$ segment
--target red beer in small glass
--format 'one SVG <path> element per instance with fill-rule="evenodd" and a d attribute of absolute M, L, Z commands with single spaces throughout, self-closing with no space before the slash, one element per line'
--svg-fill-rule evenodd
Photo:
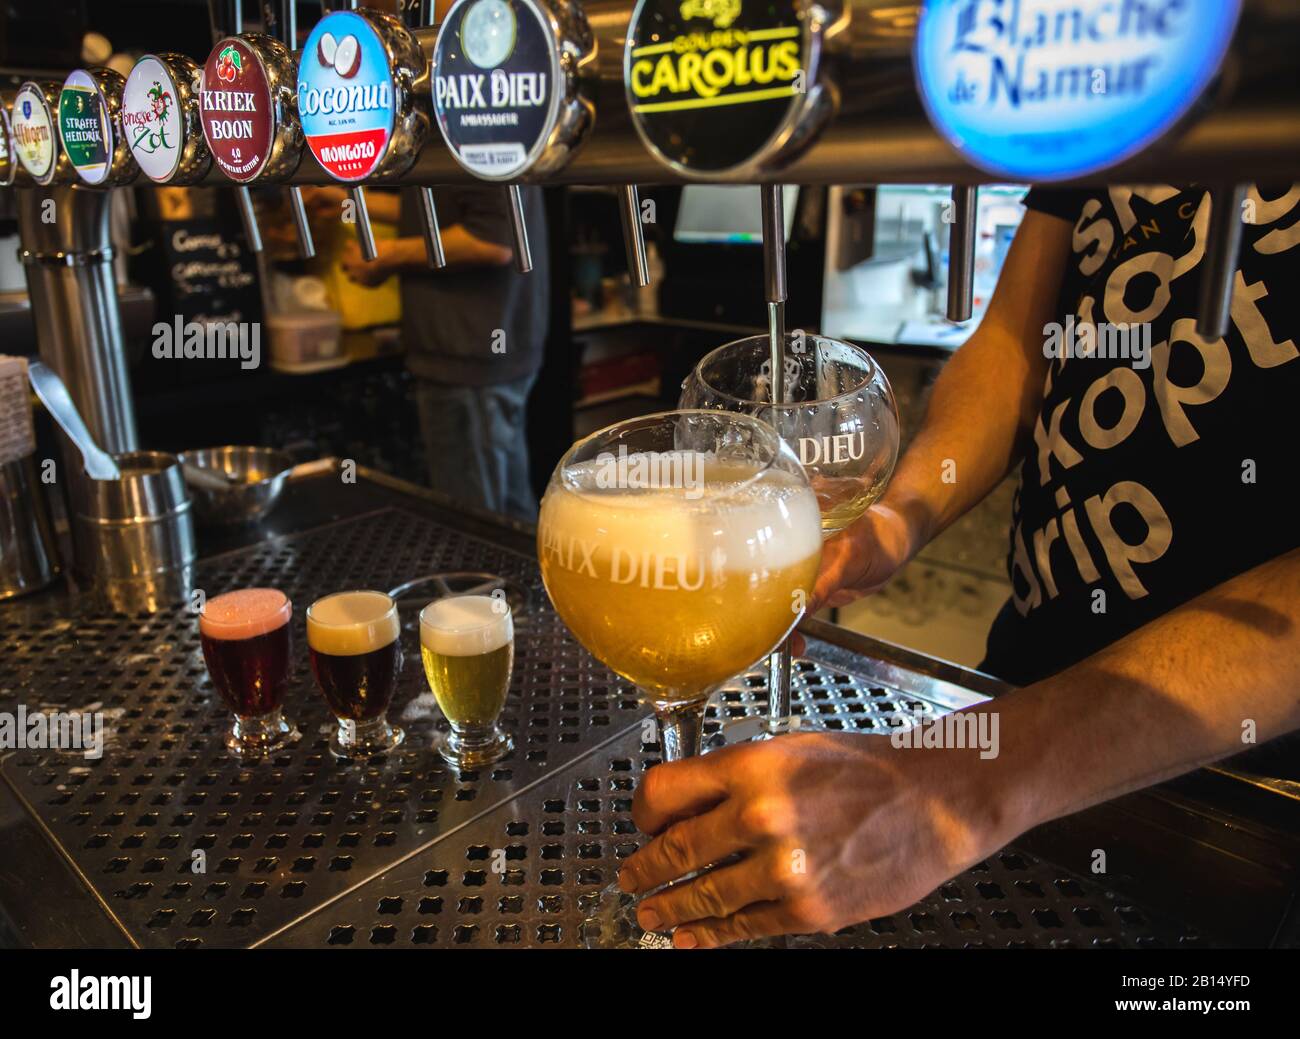
<path fill-rule="evenodd" d="M 295 727 L 283 718 L 282 707 L 290 676 L 292 653 L 291 625 L 292 603 L 281 590 L 269 588 L 246 588 L 209 598 L 200 612 L 199 624 L 202 653 L 213 685 L 235 718 L 225 746 L 239 756 L 256 756 L 281 747 L 299 735 Z"/>

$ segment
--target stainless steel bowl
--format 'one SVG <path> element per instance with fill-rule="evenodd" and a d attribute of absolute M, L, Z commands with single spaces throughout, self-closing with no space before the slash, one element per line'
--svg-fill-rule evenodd
<path fill-rule="evenodd" d="M 178 456 L 186 471 L 186 479 L 198 517 L 203 522 L 215 525 L 232 525 L 254 522 L 269 512 L 279 497 L 294 463 L 284 451 L 256 446 L 224 446 L 183 452 Z M 200 476 L 194 469 L 223 480 L 224 484 Z"/>

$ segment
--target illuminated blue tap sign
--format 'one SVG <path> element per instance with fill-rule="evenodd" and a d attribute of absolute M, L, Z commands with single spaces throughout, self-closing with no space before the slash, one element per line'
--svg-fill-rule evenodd
<path fill-rule="evenodd" d="M 1233 35 L 1240 10 L 1240 0 L 926 0 L 917 34 L 915 60 L 920 90 L 933 124 L 971 163 L 992 174 L 1014 180 L 1037 182 L 1077 178 L 1114 166 L 1155 142 L 1183 119 L 1216 77 Z"/>

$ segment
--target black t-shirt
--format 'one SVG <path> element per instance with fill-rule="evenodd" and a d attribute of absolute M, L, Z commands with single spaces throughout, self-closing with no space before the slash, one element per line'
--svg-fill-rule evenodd
<path fill-rule="evenodd" d="M 1025 206 L 1069 220 L 1075 229 L 1058 309 L 1059 336 L 1043 335 L 1053 354 L 1014 503 L 1008 564 L 1013 594 L 991 629 L 984 668 L 1019 685 L 1038 680 L 1082 659 L 1170 609 L 1300 544 L 1293 428 L 1285 416 L 1300 405 L 1300 334 L 1296 297 L 1300 282 L 1300 186 L 1251 188 L 1229 331 L 1222 340 L 1205 343 L 1194 332 L 1210 206 L 1206 189 L 1154 186 L 1070 192 L 1031 190 Z M 1076 356 L 1053 356 L 1070 342 L 1072 331 Z M 1092 337 L 1081 326 L 1096 323 Z"/>
<path fill-rule="evenodd" d="M 547 230 L 540 187 L 526 186 L 521 189 L 534 269 L 526 275 L 517 272 L 513 262 L 504 266 L 452 268 L 404 273 L 400 280 L 407 367 L 419 377 L 451 385 L 488 385 L 514 381 L 540 369 L 548 323 L 549 286 Z M 506 186 L 485 184 L 434 188 L 438 222 L 443 229 L 459 224 L 480 240 L 513 248 Z M 402 191 L 401 234 L 419 236 L 422 214 L 416 188 Z"/>

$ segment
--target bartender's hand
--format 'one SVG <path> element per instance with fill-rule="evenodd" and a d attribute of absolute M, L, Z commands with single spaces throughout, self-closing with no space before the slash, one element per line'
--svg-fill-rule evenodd
<path fill-rule="evenodd" d="M 314 217 L 341 219 L 343 203 L 349 196 L 345 188 L 329 185 L 331 186 L 302 186 L 300 189 L 304 203 L 310 215 Z"/>
<path fill-rule="evenodd" d="M 354 240 L 345 243 L 341 265 L 346 276 L 352 281 L 367 287 L 376 287 L 397 272 L 393 262 L 393 240 L 376 240 L 376 260 L 368 261 L 363 258 L 359 244 Z"/>
<path fill-rule="evenodd" d="M 820 568 L 806 615 L 811 616 L 825 606 L 842 606 L 880 589 L 911 559 L 917 549 L 913 531 L 902 513 L 881 502 L 871 507 L 856 522 L 823 544 Z M 804 638 L 797 632 L 791 635 L 793 652 L 797 655 L 804 651 Z"/>
<path fill-rule="evenodd" d="M 814 609 L 824 605 L 842 606 L 880 589 L 909 561 L 915 551 L 913 532 L 903 514 L 883 503 L 877 503 L 846 529 L 826 542 L 823 548 L 820 569 L 813 595 Z"/>
<path fill-rule="evenodd" d="M 674 943 L 678 948 L 713 947 L 744 939 L 784 934 L 831 931 L 906 908 L 955 875 L 1000 848 L 1035 820 L 1018 819 L 999 795 L 998 759 L 981 760 L 978 750 L 895 749 L 887 739 L 845 733 L 810 733 L 724 748 L 702 757 L 658 765 L 647 773 L 636 794 L 632 816 L 640 830 L 658 836 L 624 863 L 618 878 L 622 890 L 641 894 L 739 852 L 744 858 L 641 900 L 637 917 L 644 928 L 660 931 L 675 927 Z"/>

